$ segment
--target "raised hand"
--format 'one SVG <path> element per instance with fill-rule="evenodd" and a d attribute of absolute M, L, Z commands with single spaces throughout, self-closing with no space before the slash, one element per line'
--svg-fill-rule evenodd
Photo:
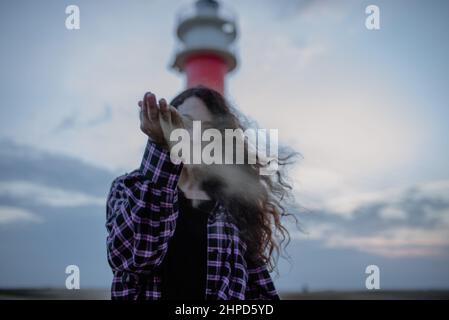
<path fill-rule="evenodd" d="M 159 109 L 156 102 L 156 97 L 152 92 L 147 92 L 144 96 L 142 101 L 139 101 L 138 104 L 141 109 L 139 114 L 140 118 L 140 129 L 153 141 L 165 147 L 168 147 L 160 124 L 159 117 Z"/>

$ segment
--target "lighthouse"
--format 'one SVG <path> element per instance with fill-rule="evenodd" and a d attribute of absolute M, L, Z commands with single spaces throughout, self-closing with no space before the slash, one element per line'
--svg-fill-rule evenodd
<path fill-rule="evenodd" d="M 179 12 L 177 19 L 176 33 L 178 42 L 174 60 L 172 64 L 172 68 L 186 75 L 186 86 L 189 88 L 198 85 L 203 85 L 216 90 L 224 95 L 225 88 L 225 75 L 235 69 L 237 65 L 237 61 L 234 46 L 237 35 L 236 20 L 235 15 L 227 8 L 215 0 L 197 0 L 194 5 L 185 8 Z"/>

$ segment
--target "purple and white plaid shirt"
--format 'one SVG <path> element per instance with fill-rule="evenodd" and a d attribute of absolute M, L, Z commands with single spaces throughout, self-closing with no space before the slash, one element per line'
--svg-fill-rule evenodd
<path fill-rule="evenodd" d="M 106 227 L 108 232 L 107 243 L 108 261 L 114 274 L 111 293 L 112 299 L 144 299 L 155 300 L 161 298 L 161 280 L 160 267 L 168 248 L 169 239 L 173 236 L 178 215 L 178 196 L 177 185 L 183 164 L 173 164 L 167 150 L 148 140 L 140 168 L 116 178 L 112 183 L 107 200 L 107 218 Z M 218 203 L 208 220 L 207 233 L 207 276 L 205 300 L 280 299 L 265 265 L 254 265 L 245 259 L 246 245 L 239 236 L 239 231 L 231 216 L 225 208 Z"/>

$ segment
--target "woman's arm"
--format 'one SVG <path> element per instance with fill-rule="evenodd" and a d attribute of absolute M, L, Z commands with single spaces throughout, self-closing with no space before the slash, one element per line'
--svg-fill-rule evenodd
<path fill-rule="evenodd" d="M 148 140 L 140 167 L 132 172 L 118 177 L 112 183 L 107 200 L 107 218 L 106 227 L 108 232 L 107 241 L 108 261 L 113 271 L 122 271 L 136 273 L 149 273 L 162 262 L 168 247 L 168 241 L 174 233 L 178 213 L 176 188 L 182 168 L 182 163 L 177 165 L 170 161 L 169 151 L 152 141 Z"/>
<path fill-rule="evenodd" d="M 248 262 L 247 271 L 248 269 L 248 280 L 245 295 L 245 300 L 281 300 L 274 286 L 274 284 L 265 264 L 258 265 Z"/>

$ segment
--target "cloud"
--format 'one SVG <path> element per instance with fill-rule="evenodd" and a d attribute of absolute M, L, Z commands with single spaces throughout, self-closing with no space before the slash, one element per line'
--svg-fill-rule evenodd
<path fill-rule="evenodd" d="M 440 228 L 433 230 L 428 230 L 421 228 L 405 228 L 394 228 L 368 236 L 357 236 L 345 234 L 333 234 L 329 236 L 325 243 L 326 247 L 337 248 L 352 248 L 360 251 L 393 258 L 429 256 L 441 256 L 449 254 L 449 240 L 447 228 Z"/>
<path fill-rule="evenodd" d="M 398 210 L 404 209 L 409 209 L 411 202 L 415 207 L 430 206 L 435 207 L 439 203 L 444 206 L 449 205 L 449 180 L 443 180 L 439 181 L 432 181 L 413 185 L 405 187 L 398 187 L 366 192 L 348 192 L 345 194 L 329 198 L 324 204 L 324 208 L 332 212 L 346 216 L 355 214 L 360 208 L 372 206 L 378 204 L 386 205 L 389 207 L 383 209 L 382 215 L 391 216 L 392 210 L 396 210 L 396 215 Z"/>
<path fill-rule="evenodd" d="M 58 133 L 63 131 L 72 129 L 76 127 L 77 125 L 76 115 L 74 114 L 71 115 L 66 117 L 62 119 L 60 123 L 53 129 L 53 133 Z"/>
<path fill-rule="evenodd" d="M 49 152 L 30 146 L 19 144 L 7 139 L 1 139 L 0 144 L 0 205 L 2 209 L 0 216 L 0 222 L 9 224 L 22 221 L 35 222 L 41 222 L 44 216 L 46 221 L 52 213 L 67 212 L 76 212 L 77 208 L 83 208 L 84 212 L 102 212 L 105 206 L 107 193 L 115 174 L 106 170 L 86 163 L 75 158 Z"/>
<path fill-rule="evenodd" d="M 50 187 L 26 181 L 0 181 L 0 196 L 12 198 L 17 201 L 22 201 L 27 200 L 36 204 L 54 207 L 73 207 L 93 205 L 94 206 L 105 206 L 105 201 L 104 197 L 96 197 L 85 193 Z"/>
<path fill-rule="evenodd" d="M 20 208 L 8 206 L 0 206 L 0 225 L 2 224 L 6 224 L 14 222 L 31 222 L 38 223 L 42 221 L 42 219 L 38 216 L 32 212 L 28 210 Z"/>
<path fill-rule="evenodd" d="M 333 0 L 284 0 L 280 1 L 276 1 L 276 5 L 280 5 L 281 10 L 281 14 L 280 18 L 286 19 L 285 17 L 302 19 L 310 21 L 316 21 L 322 19 L 336 19 L 341 20 L 345 15 L 344 10 L 346 6 L 345 2 Z"/>
<path fill-rule="evenodd" d="M 386 219 L 399 219 L 403 220 L 407 218 L 407 213 L 403 210 L 397 207 L 393 206 L 387 206 L 383 208 L 382 208 L 379 213 L 381 218 Z"/>
<path fill-rule="evenodd" d="M 366 192 L 351 193 L 348 189 L 346 194 L 323 200 L 321 206 L 317 205 L 320 201 L 314 201 L 314 208 L 309 208 L 308 213 L 302 215 L 304 225 L 307 232 L 303 234 L 295 232 L 293 238 L 299 240 L 312 240 L 321 242 L 324 247 L 331 248 L 348 248 L 367 253 L 392 258 L 435 256 L 440 257 L 449 257 L 449 180 L 442 180 L 415 184 L 405 187 Z"/>
<path fill-rule="evenodd" d="M 104 197 L 111 182 L 116 173 L 80 160 L 74 157 L 39 149 L 39 146 L 19 144 L 12 140 L 4 138 L 0 140 L 0 182 L 2 183 L 4 191 L 8 190 L 8 184 L 12 182 L 15 187 L 9 191 L 15 194 L 19 192 L 17 188 L 20 185 L 31 190 L 37 194 L 55 194 L 54 190 L 63 190 L 64 194 L 69 193 L 76 195 L 83 194 L 95 198 L 100 197 Z M 45 189 L 41 192 L 37 191 L 41 186 Z"/>
<path fill-rule="evenodd" d="M 307 66 L 313 61 L 318 59 L 319 57 L 328 53 L 326 46 L 322 43 L 312 42 L 305 44 L 298 44 L 294 42 L 288 36 L 279 33 L 278 35 L 265 39 L 265 46 L 272 48 L 276 48 L 276 50 L 268 50 L 258 53 L 261 55 L 257 58 L 264 62 L 260 65 L 267 71 L 274 72 L 280 67 L 279 61 L 289 62 L 288 66 L 294 70 L 301 70 Z"/>
<path fill-rule="evenodd" d="M 43 150 L 38 146 L 19 144 L 12 140 L 0 139 L 0 255 L 2 259 L 0 277 L 0 287 L 61 286 L 61 279 L 58 275 L 69 264 L 77 264 L 85 271 L 84 283 L 88 286 L 106 287 L 110 281 L 110 270 L 107 264 L 105 244 L 106 235 L 105 220 L 106 196 L 115 174 L 106 170 L 87 163 L 76 158 Z M 39 275 L 38 277 L 28 276 L 30 264 Z"/>
<path fill-rule="evenodd" d="M 102 113 L 92 118 L 85 123 L 85 126 L 88 127 L 95 126 L 100 124 L 105 123 L 111 120 L 112 118 L 112 107 L 109 105 L 105 105 Z"/>
<path fill-rule="evenodd" d="M 112 120 L 112 106 L 105 104 L 102 111 L 100 114 L 94 116 L 89 119 L 84 120 L 80 119 L 80 114 L 74 112 L 70 115 L 65 117 L 61 121 L 52 131 L 54 133 L 58 133 L 62 132 L 66 130 L 78 129 L 82 129 L 94 127 L 102 124 L 107 123 Z"/>

